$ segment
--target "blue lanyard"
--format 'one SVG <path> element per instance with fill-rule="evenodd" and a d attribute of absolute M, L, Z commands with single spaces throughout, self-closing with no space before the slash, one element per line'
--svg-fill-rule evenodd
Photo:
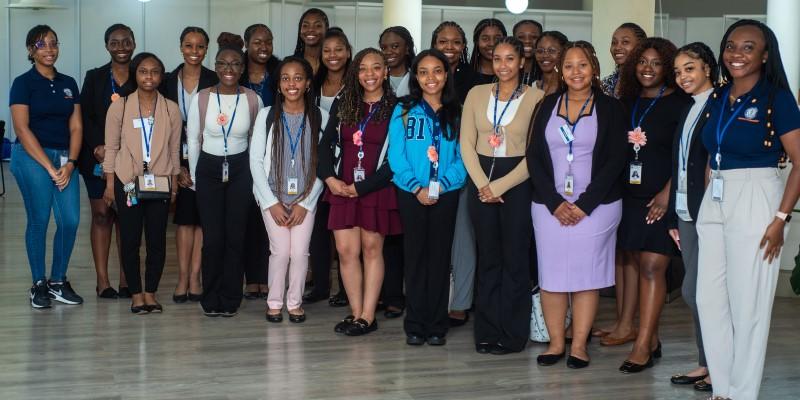
<path fill-rule="evenodd" d="M 181 100 L 181 106 L 182 106 L 184 122 L 188 120 L 188 114 L 186 109 L 185 98 L 185 87 L 183 83 L 183 68 L 181 68 L 181 72 L 179 82 L 180 83 L 179 88 Z"/>
<path fill-rule="evenodd" d="M 493 122 L 493 128 L 495 133 L 499 133 L 498 129 L 504 115 L 515 98 L 517 93 L 522 85 L 521 83 L 517 86 L 506 104 L 503 109 L 498 120 L 497 115 L 497 111 L 499 100 L 499 84 L 498 82 L 495 92 L 495 96 Z"/>
<path fill-rule="evenodd" d="M 725 108 L 728 107 L 726 103 L 727 102 L 731 87 L 729 86 L 722 97 L 722 108 L 721 106 L 716 128 L 717 150 L 715 157 L 715 160 L 717 164 L 717 170 L 721 169 L 721 144 L 727 131 L 731 124 L 749 101 L 752 95 L 748 94 L 738 107 L 733 112 L 723 127 L 722 125 L 722 121 Z"/>
<path fill-rule="evenodd" d="M 251 82 L 248 82 L 248 86 L 253 90 L 261 97 L 263 98 L 263 90 L 266 84 L 268 73 L 265 71 L 264 77 L 263 77 L 261 82 L 257 85 Z"/>
<path fill-rule="evenodd" d="M 436 113 L 428 103 L 423 99 L 420 104 L 421 104 L 428 118 L 434 121 L 431 128 L 432 134 L 431 141 L 431 145 L 435 148 L 437 155 L 439 154 L 441 138 L 441 133 L 442 133 L 440 124 L 436 123 L 437 119 Z M 439 164 L 438 159 L 436 162 L 432 162 L 431 164 L 429 177 L 432 179 L 438 176 L 437 175 Z"/>
<path fill-rule="evenodd" d="M 633 110 L 631 116 L 631 121 L 632 129 L 642 126 L 641 125 L 646 116 L 648 115 L 652 108 L 663 95 L 665 91 L 667 86 L 663 85 L 659 91 L 658 95 L 652 100 L 639 119 L 637 124 L 635 118 L 637 113 L 641 97 L 637 97 L 637 99 L 634 105 Z"/>
<path fill-rule="evenodd" d="M 221 126 L 223 132 L 224 148 L 224 154 L 226 158 L 228 149 L 227 139 L 232 127 L 236 114 L 240 97 L 240 91 L 237 85 L 237 93 L 235 105 L 233 113 L 228 125 L 227 131 L 223 123 Z M 218 102 L 218 106 L 220 113 L 222 112 L 221 105 L 221 100 L 219 92 L 219 85 L 217 85 L 216 89 L 216 95 Z"/>
<path fill-rule="evenodd" d="M 692 136 L 697 124 L 702 115 L 708 102 L 708 98 L 701 108 L 697 116 L 694 121 L 691 125 L 686 136 L 686 143 L 684 143 L 684 134 L 681 135 L 679 141 L 679 147 L 681 150 L 681 170 L 686 172 L 686 166 L 688 158 L 688 154 Z"/>
<path fill-rule="evenodd" d="M 117 88 L 116 83 L 114 79 L 113 73 L 113 69 L 111 69 L 110 72 L 110 80 L 112 92 L 112 95 L 117 93 Z"/>
<path fill-rule="evenodd" d="M 286 133 L 289 138 L 290 144 L 291 159 L 292 167 L 294 164 L 295 156 L 297 147 L 301 140 L 301 137 L 304 131 L 305 127 L 305 115 L 303 115 L 303 119 L 296 135 L 293 137 L 284 112 L 281 115 L 282 120 Z"/>
<path fill-rule="evenodd" d="M 157 102 L 158 97 L 156 96 L 152 113 L 152 116 L 147 120 L 152 120 L 153 122 L 150 126 L 149 133 L 143 117 L 141 110 L 141 103 L 138 104 L 139 110 L 139 116 L 142 129 L 143 138 L 145 146 L 146 153 L 146 157 L 149 161 L 151 153 L 151 141 L 153 133 L 153 129 L 155 120 L 154 117 L 156 112 L 156 108 Z M 147 163 L 149 162 L 145 161 L 145 169 L 147 169 Z"/>
<path fill-rule="evenodd" d="M 366 126 L 371 119 L 373 115 L 381 106 L 377 105 L 370 110 L 366 118 L 359 123 L 359 130 L 361 133 L 361 144 L 359 147 L 358 157 L 359 161 L 364 158 L 363 145 L 365 135 L 365 131 Z"/>
<path fill-rule="evenodd" d="M 565 98 L 566 102 L 565 107 L 566 114 L 567 114 L 565 119 L 570 128 L 570 130 L 573 136 L 573 140 L 569 142 L 569 150 L 567 158 L 570 165 L 574 158 L 573 153 L 573 145 L 575 133 L 575 128 L 579 122 L 585 110 L 593 96 L 593 93 L 591 93 L 582 106 L 576 119 L 574 123 L 570 123 L 569 118 L 569 110 L 568 112 L 569 103 L 568 90 L 565 93 Z"/>

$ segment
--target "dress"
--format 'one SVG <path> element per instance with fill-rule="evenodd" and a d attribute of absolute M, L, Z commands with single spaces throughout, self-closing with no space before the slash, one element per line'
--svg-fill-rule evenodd
<path fill-rule="evenodd" d="M 532 203 L 532 216 L 537 249 L 540 288 L 552 292 L 573 292 L 598 289 L 614 285 L 614 261 L 617 229 L 622 215 L 622 200 L 607 204 L 602 204 L 575 226 L 563 227 L 544 204 Z M 565 119 L 557 114 L 559 107 L 555 106 L 545 130 L 545 136 L 552 158 L 556 189 L 567 201 L 574 202 L 586 189 L 591 180 L 593 153 L 597 136 L 597 121 L 596 108 L 591 114 L 581 117 L 574 133 L 572 172 L 574 179 L 574 193 L 571 197 L 564 194 L 565 177 L 570 166 L 567 161 L 568 147 L 561 138 L 559 127 L 565 124 Z"/>
<path fill-rule="evenodd" d="M 393 235 L 402 233 L 400 217 L 398 209 L 396 189 L 392 184 L 387 182 L 386 186 L 373 192 L 365 194 L 355 198 L 348 198 L 334 195 L 326 190 L 325 199 L 331 205 L 328 223 L 328 228 L 332 230 L 348 229 L 358 227 L 385 235 Z M 362 137 L 365 156 L 361 163 L 367 180 L 376 173 L 378 161 L 382 148 L 387 137 L 389 119 L 367 124 Z M 358 164 L 357 154 L 360 148 L 353 143 L 353 135 L 359 127 L 347 126 L 342 123 L 341 130 L 342 150 L 341 173 L 340 178 L 349 185 L 354 182 L 353 170 Z"/>

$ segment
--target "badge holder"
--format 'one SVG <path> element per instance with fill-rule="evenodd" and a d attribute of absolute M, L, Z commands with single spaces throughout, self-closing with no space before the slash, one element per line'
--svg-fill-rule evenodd
<path fill-rule="evenodd" d="M 438 200 L 440 193 L 440 183 L 438 180 L 438 161 L 433 163 L 433 175 L 430 179 L 428 187 L 428 191 L 427 195 L 429 200 Z"/>
<path fill-rule="evenodd" d="M 567 154 L 568 167 L 568 171 L 565 177 L 564 186 L 564 194 L 567 196 L 573 196 L 574 192 L 574 176 L 571 170 L 571 166 L 573 159 L 573 154 L 571 152 Z"/>
<path fill-rule="evenodd" d="M 227 158 L 225 158 L 222 164 L 222 182 L 226 184 L 229 180 L 229 164 L 227 160 Z"/>
<path fill-rule="evenodd" d="M 96 163 L 93 169 L 93 175 L 97 177 L 102 177 L 103 173 L 102 166 L 100 163 Z"/>
<path fill-rule="evenodd" d="M 364 157 L 364 152 L 359 149 L 358 156 L 358 164 L 354 168 L 353 172 L 354 182 L 361 182 L 365 180 L 365 170 L 362 166 L 362 160 Z"/>
<path fill-rule="evenodd" d="M 719 202 L 721 202 L 723 198 L 724 188 L 724 182 L 720 172 L 721 160 L 721 154 L 717 152 L 715 159 L 717 163 L 717 167 L 716 171 L 712 172 L 711 184 L 712 190 L 712 200 Z"/>
<path fill-rule="evenodd" d="M 187 143 L 183 143 L 182 146 L 182 159 L 184 160 L 188 160 L 189 156 L 189 150 L 188 145 Z"/>
<path fill-rule="evenodd" d="M 687 186 L 686 175 L 686 171 L 679 171 L 678 185 L 676 192 L 676 204 L 675 206 L 676 212 L 682 219 L 686 220 L 690 219 L 690 215 L 688 209 Z"/>
<path fill-rule="evenodd" d="M 150 173 L 149 167 L 147 161 L 144 164 L 144 172 L 143 176 L 144 184 L 144 189 L 149 190 L 155 190 L 156 188 L 155 176 L 151 171 Z"/>
<path fill-rule="evenodd" d="M 60 161 L 59 168 L 64 168 L 62 167 L 66 166 L 69 161 L 68 156 L 66 152 L 62 152 L 60 155 Z"/>
<path fill-rule="evenodd" d="M 293 169 L 294 164 L 294 160 L 291 160 L 292 167 L 289 173 L 287 183 L 287 195 L 297 195 L 299 192 L 298 188 L 299 186 L 299 181 L 296 176 L 296 172 L 294 168 Z"/>

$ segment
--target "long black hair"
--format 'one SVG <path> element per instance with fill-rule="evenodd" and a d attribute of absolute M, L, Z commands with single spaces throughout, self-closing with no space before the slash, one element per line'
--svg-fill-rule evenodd
<path fill-rule="evenodd" d="M 468 45 L 468 41 L 464 31 L 459 24 L 453 21 L 444 21 L 438 25 L 436 29 L 433 31 L 431 41 L 431 48 L 436 48 L 437 37 L 440 32 L 445 28 L 449 27 L 453 28 L 457 30 L 461 36 L 462 41 L 464 46 L 461 54 L 460 61 L 463 63 L 467 63 L 468 59 L 468 54 L 467 49 Z"/>
<path fill-rule="evenodd" d="M 298 23 L 297 40 L 294 52 L 294 56 L 303 56 L 305 48 L 305 43 L 301 37 L 301 32 L 303 20 L 309 15 L 314 14 L 322 17 L 324 24 L 324 31 L 328 30 L 330 26 L 328 17 L 326 13 L 322 10 L 318 8 L 310 8 L 303 13 L 300 18 Z"/>
<path fill-rule="evenodd" d="M 393 33 L 399 36 L 405 42 L 406 48 L 406 53 L 402 56 L 404 56 L 404 63 L 407 70 L 410 69 L 413 60 L 416 54 L 414 41 L 410 33 L 405 27 L 401 26 L 393 26 L 388 28 L 387 28 L 380 34 L 379 38 L 378 47 L 381 47 L 380 43 L 385 35 L 388 33 Z"/>
<path fill-rule="evenodd" d="M 143 61 L 149 58 L 153 59 L 158 63 L 161 70 L 161 80 L 163 80 L 166 74 L 165 66 L 160 58 L 154 54 L 149 52 L 142 52 L 134 56 L 129 65 L 129 77 L 128 81 L 125 86 L 132 92 L 138 89 L 138 83 L 135 78 L 137 70 Z"/>
<path fill-rule="evenodd" d="M 352 47 L 346 35 L 342 29 L 338 27 L 331 27 L 326 31 L 325 36 L 322 41 L 324 47 L 324 42 L 329 39 L 338 39 L 343 42 L 349 54 L 344 67 L 344 74 L 345 76 L 352 62 L 353 56 L 352 51 Z M 329 71 L 322 60 L 321 61 L 316 75 L 313 79 L 313 85 L 314 91 L 319 93 L 321 96 L 321 90 L 327 77 Z"/>
<path fill-rule="evenodd" d="M 766 62 L 762 68 L 763 75 L 774 88 L 791 90 L 789 86 L 788 81 L 781 57 L 777 38 L 773 31 L 764 23 L 750 19 L 744 19 L 736 22 L 729 27 L 721 40 L 718 65 L 719 63 L 720 74 L 723 80 L 731 81 L 732 77 L 723 60 L 723 56 L 730 34 L 736 29 L 743 26 L 756 26 L 762 33 L 765 40 L 765 50 L 768 56 Z"/>
<path fill-rule="evenodd" d="M 450 128 L 444 130 L 444 137 L 449 141 L 457 140 L 459 127 L 460 101 L 454 85 L 454 78 L 450 71 L 448 59 L 442 52 L 434 48 L 421 51 L 413 60 L 409 72 L 409 94 L 400 99 L 403 109 L 403 113 L 407 114 L 409 110 L 420 103 L 423 98 L 423 93 L 417 77 L 417 71 L 420 61 L 426 57 L 433 57 L 437 59 L 442 63 L 446 76 L 446 81 L 442 92 L 441 99 L 442 106 L 437 112 L 441 125 Z"/>
<path fill-rule="evenodd" d="M 480 53 L 478 47 L 479 39 L 482 31 L 488 27 L 497 27 L 505 38 L 507 35 L 507 31 L 503 23 L 499 20 L 495 18 L 487 18 L 480 21 L 476 26 L 473 33 L 473 46 L 470 63 L 475 71 L 479 71 Z"/>
<path fill-rule="evenodd" d="M 700 60 L 709 66 L 710 74 L 709 78 L 713 86 L 718 82 L 719 72 L 717 61 L 713 52 L 705 43 L 699 42 L 693 42 L 678 49 L 677 54 L 685 54 L 693 59 Z"/>

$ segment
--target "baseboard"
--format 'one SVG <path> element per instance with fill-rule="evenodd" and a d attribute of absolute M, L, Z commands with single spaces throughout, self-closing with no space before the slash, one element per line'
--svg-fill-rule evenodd
<path fill-rule="evenodd" d="M 776 291 L 776 297 L 789 297 L 793 298 L 798 297 L 793 291 L 790 283 L 790 279 L 792 272 L 791 270 L 785 270 L 781 269 L 779 273 L 778 283 Z"/>

